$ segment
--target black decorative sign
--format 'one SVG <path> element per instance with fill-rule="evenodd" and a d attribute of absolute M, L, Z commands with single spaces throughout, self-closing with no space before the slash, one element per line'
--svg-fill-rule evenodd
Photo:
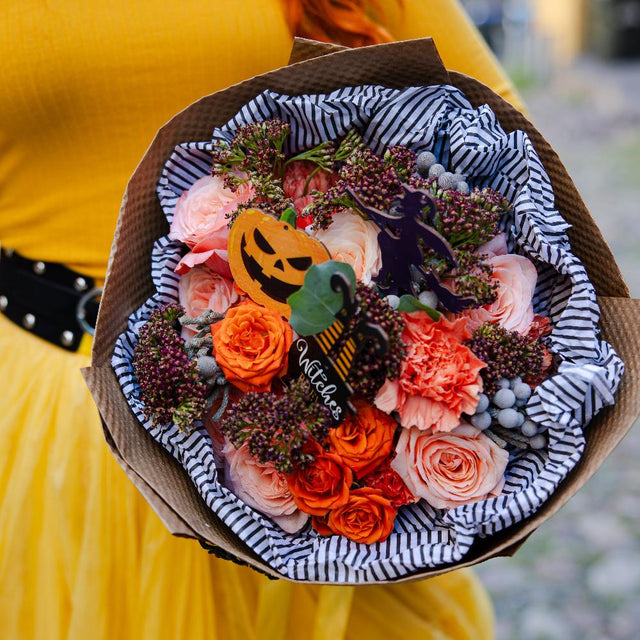
<path fill-rule="evenodd" d="M 308 380 L 317 396 L 330 411 L 335 424 L 339 424 L 345 418 L 347 411 L 356 412 L 350 400 L 353 390 L 348 379 L 355 357 L 366 344 L 374 343 L 377 354 L 383 355 L 388 348 L 388 336 L 381 327 L 371 322 L 365 313 L 358 315 L 359 309 L 354 293 L 355 276 L 350 266 L 330 260 L 322 265 L 311 267 L 310 280 L 316 285 L 311 298 L 304 288 L 310 286 L 306 279 L 302 290 L 289 298 L 292 309 L 292 325 L 299 333 L 303 327 L 313 326 L 305 316 L 333 320 L 330 325 L 327 320 L 318 326 L 327 327 L 314 333 L 307 333 L 294 342 L 289 352 L 289 376 L 296 377 L 302 375 Z M 314 300 L 324 308 L 321 313 L 310 304 Z M 332 301 L 337 293 L 338 304 L 327 304 L 327 299 Z"/>

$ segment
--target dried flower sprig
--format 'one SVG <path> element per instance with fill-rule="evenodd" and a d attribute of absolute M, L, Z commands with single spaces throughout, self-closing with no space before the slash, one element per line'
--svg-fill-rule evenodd
<path fill-rule="evenodd" d="M 282 175 L 281 167 L 284 161 L 283 144 L 290 132 L 290 124 L 278 119 L 254 122 L 239 127 L 231 143 L 219 142 L 212 152 L 212 166 L 213 172 L 220 175 L 228 173 L 242 171 L 252 175 Z"/>
<path fill-rule="evenodd" d="M 322 170 L 331 171 L 334 169 L 334 160 L 336 152 L 336 147 L 335 142 L 329 140 L 323 142 L 312 148 L 301 152 L 288 158 L 284 164 L 285 168 L 289 164 L 295 161 L 304 161 L 311 162 L 317 165 L 316 171 Z"/>
<path fill-rule="evenodd" d="M 500 284 L 491 278 L 493 270 L 491 266 L 487 261 L 487 256 L 471 251 L 456 249 L 454 252 L 458 266 L 454 267 L 451 263 L 426 251 L 425 268 L 433 270 L 440 280 L 447 280 L 451 288 L 455 293 L 464 297 L 472 297 L 475 301 L 471 308 L 475 308 L 490 304 L 495 301 Z"/>
<path fill-rule="evenodd" d="M 262 463 L 272 462 L 279 471 L 288 473 L 313 461 L 313 457 L 303 451 L 303 446 L 309 437 L 321 442 L 327 437 L 331 421 L 329 410 L 317 401 L 309 384 L 305 379 L 301 378 L 291 382 L 281 396 L 271 392 L 260 393 L 252 392 L 244 394 L 238 402 L 228 409 L 221 422 L 221 431 L 237 448 L 246 442 L 250 453 Z"/>
<path fill-rule="evenodd" d="M 388 336 L 388 350 L 383 356 L 377 355 L 374 344 L 366 344 L 356 358 L 347 378 L 348 382 L 355 391 L 370 401 L 374 400 L 377 393 L 387 379 L 393 380 L 398 377 L 402 360 L 405 355 L 405 348 L 401 338 L 405 326 L 401 314 L 394 311 L 375 289 L 360 283 L 356 286 L 355 298 L 358 309 L 347 324 L 341 336 L 336 342 L 328 354 L 335 359 L 343 348 L 347 340 L 352 337 L 355 329 L 364 316 L 373 324 L 380 326 Z"/>
<path fill-rule="evenodd" d="M 416 171 L 416 153 L 407 147 L 403 146 L 392 146 L 387 148 L 383 157 L 385 164 L 394 168 L 397 178 L 402 182 L 408 182 Z"/>
<path fill-rule="evenodd" d="M 378 156 L 368 147 L 354 136 L 344 148 L 344 159 L 339 170 L 339 181 L 323 194 L 320 194 L 317 200 L 306 208 L 307 213 L 313 216 L 314 228 L 325 229 L 329 227 L 333 214 L 343 208 L 359 211 L 358 206 L 349 192 L 355 193 L 363 203 L 377 209 L 388 210 L 402 193 L 401 181 L 395 167 L 393 154 L 383 157 Z M 339 146 L 338 153 L 343 148 Z"/>
<path fill-rule="evenodd" d="M 540 338 L 533 338 L 510 331 L 495 323 L 487 322 L 482 325 L 473 332 L 472 337 L 464 343 L 480 359 L 488 365 L 480 372 L 484 382 L 484 393 L 490 396 L 499 389 L 498 381 L 502 378 L 511 379 L 519 376 L 525 379 L 533 379 L 542 377 L 544 360 L 544 348 Z"/>
<path fill-rule="evenodd" d="M 340 171 L 340 176 L 345 189 L 353 191 L 363 203 L 374 208 L 387 210 L 391 208 L 395 199 L 402 194 L 401 182 L 392 163 L 377 155 L 367 147 L 358 149 L 348 157 Z"/>
<path fill-rule="evenodd" d="M 188 356 L 182 339 L 176 327 L 177 321 L 184 313 L 184 309 L 179 305 L 174 303 L 158 308 L 151 313 L 149 319 L 140 331 L 139 339 L 135 347 L 132 362 L 135 375 L 138 382 L 146 418 L 151 420 L 155 426 L 174 423 L 180 431 L 188 432 L 201 417 L 205 409 L 207 386 L 200 380 L 197 363 Z"/>
<path fill-rule="evenodd" d="M 231 222 L 243 209 L 258 207 L 278 217 L 292 202 L 285 197 L 282 187 L 282 175 L 285 159 L 283 148 L 285 140 L 290 133 L 290 125 L 279 119 L 254 122 L 239 127 L 231 143 L 218 142 L 212 152 L 212 174 L 225 176 L 225 186 L 233 190 L 243 183 L 250 181 L 255 191 L 254 196 L 240 205 L 231 217 Z"/>
<path fill-rule="evenodd" d="M 412 186 L 424 189 L 431 193 L 436 203 L 437 209 L 434 225 L 453 247 L 462 250 L 472 250 L 494 238 L 499 232 L 498 224 L 501 218 L 510 211 L 510 205 L 500 192 L 488 187 L 482 189 L 476 188 L 468 194 L 452 189 L 444 189 L 439 186 L 437 178 L 423 178 L 414 175 L 409 181 Z"/>
<path fill-rule="evenodd" d="M 488 188 L 480 190 L 476 189 L 467 195 L 454 190 L 438 190 L 436 201 L 439 215 L 440 231 L 455 248 L 470 250 L 481 245 L 495 237 L 499 232 L 498 223 L 501 217 L 507 213 L 509 209 L 508 202 L 495 190 Z"/>

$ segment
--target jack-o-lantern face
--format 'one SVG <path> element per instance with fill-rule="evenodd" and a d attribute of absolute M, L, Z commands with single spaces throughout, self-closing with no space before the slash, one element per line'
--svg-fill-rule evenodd
<path fill-rule="evenodd" d="M 257 303 L 279 310 L 287 318 L 290 314 L 290 309 L 286 302 L 287 297 L 299 289 L 303 284 L 305 273 L 312 264 L 318 264 L 331 259 L 328 251 L 320 242 L 286 222 L 280 221 L 256 209 L 249 209 L 242 212 L 233 223 L 229 236 L 228 249 L 229 262 L 232 274 L 238 286 Z"/>

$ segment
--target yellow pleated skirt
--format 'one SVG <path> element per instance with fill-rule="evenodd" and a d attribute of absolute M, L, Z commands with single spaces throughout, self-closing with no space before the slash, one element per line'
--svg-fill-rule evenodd
<path fill-rule="evenodd" d="M 493 614 L 488 596 L 470 571 L 459 571 L 428 580 L 393 586 L 338 587 L 299 585 L 282 580 L 272 581 L 248 569 L 209 556 L 196 542 L 172 537 L 112 457 L 105 444 L 97 412 L 79 370 L 89 362 L 85 355 L 71 354 L 30 335 L 0 315 L 0 637 L 4 640 L 188 640 L 313 639 L 457 639 L 480 640 L 493 637 Z"/>

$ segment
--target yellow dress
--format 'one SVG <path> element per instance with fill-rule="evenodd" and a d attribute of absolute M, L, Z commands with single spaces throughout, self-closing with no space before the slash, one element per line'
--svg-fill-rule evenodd
<path fill-rule="evenodd" d="M 89 362 L 85 353 L 70 354 L 33 336 L 0 317 L 0 634 L 5 640 L 118 640 L 296 638 L 432 638 L 479 639 L 492 637 L 492 613 L 488 597 L 470 572 L 460 571 L 436 579 L 395 586 L 344 587 L 308 586 L 268 580 L 254 572 L 208 556 L 196 543 L 171 537 L 106 450 L 96 410 L 78 370 Z M 70 0 L 23 0 L 0 3 L 0 242 L 31 258 L 61 262 L 99 279 L 105 271 L 113 231 L 126 182 L 158 128 L 175 113 L 200 96 L 286 63 L 291 43 L 279 0 L 117 0 L 77 3 Z M 388 0 L 389 26 L 397 39 L 433 34 L 448 66 L 475 75 L 514 100 L 510 86 L 454 0 L 404 0 L 404 12 Z"/>

